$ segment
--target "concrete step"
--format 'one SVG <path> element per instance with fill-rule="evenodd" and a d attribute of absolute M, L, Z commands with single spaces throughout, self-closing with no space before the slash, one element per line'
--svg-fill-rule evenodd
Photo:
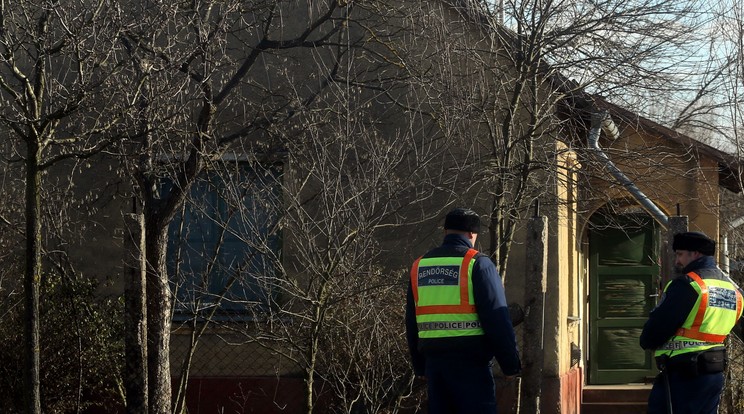
<path fill-rule="evenodd" d="M 622 403 L 616 402 L 614 403 L 582 403 L 580 413 L 583 414 L 646 414 L 647 410 L 647 406 L 646 403 Z"/>
<path fill-rule="evenodd" d="M 581 414 L 645 414 L 646 412 L 648 395 L 652 385 L 642 384 L 637 385 L 607 386 L 585 386 L 582 393 Z"/>

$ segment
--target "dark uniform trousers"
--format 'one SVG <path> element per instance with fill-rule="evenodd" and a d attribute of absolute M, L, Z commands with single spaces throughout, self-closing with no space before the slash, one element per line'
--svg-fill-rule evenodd
<path fill-rule="evenodd" d="M 426 373 L 428 392 L 428 414 L 496 414 L 497 410 L 495 394 L 495 384 L 490 363 L 480 363 L 464 358 L 441 358 L 426 356 Z"/>
<path fill-rule="evenodd" d="M 694 377 L 690 377 L 673 371 L 664 375 L 668 375 L 671 393 L 671 399 L 674 414 L 716 414 L 724 382 L 724 373 L 706 374 L 701 374 Z M 648 414 L 668 414 L 667 399 L 663 375 L 659 374 L 656 378 L 649 397 Z"/>
<path fill-rule="evenodd" d="M 726 352 L 722 350 L 711 350 L 706 352 L 685 354 L 668 359 L 657 359 L 657 363 L 664 372 L 658 375 L 655 380 L 649 397 L 648 414 L 668 414 L 668 398 L 667 392 L 671 394 L 670 398 L 674 414 L 716 414 L 724 384 L 724 373 L 727 362 Z M 667 390 L 666 380 L 669 386 Z"/>

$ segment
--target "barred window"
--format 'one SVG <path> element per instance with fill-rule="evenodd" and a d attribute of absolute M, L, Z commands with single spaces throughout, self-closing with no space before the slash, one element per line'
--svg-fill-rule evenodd
<path fill-rule="evenodd" d="M 191 188 L 188 200 L 172 222 L 169 230 L 168 265 L 176 300 L 175 319 L 211 316 L 224 319 L 249 314 L 267 304 L 273 293 L 271 287 L 277 272 L 281 247 L 281 235 L 278 224 L 281 202 L 281 165 L 258 166 L 245 162 L 222 163 L 203 174 Z"/>

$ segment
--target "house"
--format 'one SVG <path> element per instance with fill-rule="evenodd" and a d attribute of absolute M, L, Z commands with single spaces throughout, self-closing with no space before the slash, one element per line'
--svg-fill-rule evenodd
<path fill-rule="evenodd" d="M 651 353 L 640 350 L 638 339 L 648 312 L 652 309 L 672 271 L 669 244 L 675 228 L 667 219 L 671 216 L 687 216 L 690 230 L 702 231 L 715 239 L 719 239 L 721 194 L 725 192 L 740 193 L 738 178 L 739 163 L 732 156 L 610 103 L 599 97 L 593 97 L 587 107 L 592 114 L 604 113 L 610 124 L 593 123 L 585 117 L 585 126 L 575 129 L 573 173 L 583 170 L 580 178 L 564 180 L 568 208 L 558 207 L 557 219 L 549 223 L 558 229 L 551 233 L 548 254 L 549 267 L 545 319 L 546 342 L 544 390 L 561 398 L 550 402 L 560 407 L 557 411 L 545 406 L 546 412 L 615 412 L 605 403 L 612 402 L 618 412 L 645 412 L 645 396 L 657 371 Z M 593 132 L 602 133 L 596 150 L 604 152 L 606 158 L 598 157 L 587 139 Z M 723 252 L 719 248 L 718 259 L 723 259 Z"/>
<path fill-rule="evenodd" d="M 50 167 L 50 177 L 72 177 L 76 209 L 71 216 L 87 224 L 69 234 L 69 258 L 75 270 L 111 282 L 101 293 L 121 295 L 135 279 L 160 289 L 141 298 L 168 318 L 166 337 L 148 347 L 170 352 L 157 386 L 173 377 L 173 400 L 195 411 L 300 412 L 335 407 L 371 412 L 390 406 L 417 411 L 421 388 L 409 398 L 411 378 L 402 338 L 402 299 L 407 265 L 440 239 L 442 214 L 453 205 L 465 205 L 482 212 L 490 231 L 478 240 L 502 269 L 509 300 L 524 306 L 525 223 L 535 199 L 548 220 L 547 285 L 544 314 L 542 388 L 543 413 L 578 413 L 584 392 L 595 385 L 643 384 L 654 372 L 650 357 L 636 348 L 638 331 L 658 292 L 665 227 L 594 156 L 585 139 L 593 132 L 589 114 L 607 109 L 620 133 L 611 140 L 603 133 L 599 142 L 608 159 L 667 216 L 679 211 L 690 218 L 690 226 L 717 238 L 719 186 L 732 187 L 731 173 L 737 164 L 724 154 L 596 98 L 585 106 L 552 100 L 551 80 L 536 75 L 520 78 L 513 62 L 524 59 L 511 48 L 512 35 L 488 22 L 466 1 L 413 1 L 398 8 L 359 9 L 360 16 L 345 14 L 346 2 L 333 3 L 328 14 L 309 6 L 288 5 L 291 12 L 255 11 L 261 18 L 282 20 L 278 27 L 257 24 L 236 11 L 237 27 L 203 61 L 208 76 L 182 79 L 183 66 L 176 65 L 175 75 L 152 64 L 164 74 L 146 105 L 180 102 L 173 113 L 137 112 L 134 124 L 167 128 L 144 128 L 153 140 L 129 153 L 92 159 L 88 170 L 75 164 Z M 157 233 L 124 219 L 131 214 L 162 221 L 159 208 L 170 203 L 175 189 L 188 193 L 187 201 L 172 210 L 167 232 Z M 143 262 L 143 236 L 169 236 L 162 269 Z M 512 406 L 518 395 L 506 386 L 498 394 L 502 405 Z M 140 54 L 167 68 L 171 62 L 145 48 Z M 119 84 L 146 84 L 150 62 L 144 59 L 139 81 Z M 307 16 L 322 17 L 304 38 Z M 202 114 L 215 114 L 214 124 L 202 124 Z M 222 92 L 211 102 L 206 84 Z M 284 43 L 282 36 L 297 36 L 298 41 Z M 184 176 L 200 167 L 185 186 Z"/>

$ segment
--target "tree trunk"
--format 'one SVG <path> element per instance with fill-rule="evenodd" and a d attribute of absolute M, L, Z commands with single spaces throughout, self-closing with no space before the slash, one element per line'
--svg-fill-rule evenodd
<path fill-rule="evenodd" d="M 40 391 L 40 370 L 39 295 L 41 276 L 41 215 L 40 200 L 41 172 L 38 159 L 39 149 L 37 142 L 29 139 L 27 145 L 25 202 L 26 222 L 26 249 L 24 278 L 25 312 L 25 322 L 24 331 L 26 349 L 24 384 L 25 412 L 29 414 L 41 414 Z"/>
<path fill-rule="evenodd" d="M 147 272 L 147 305 L 148 339 L 147 347 L 148 361 L 149 414 L 171 414 L 171 380 L 169 355 L 170 347 L 171 319 L 172 298 L 170 292 L 166 264 L 167 227 L 158 219 L 157 215 L 150 212 L 145 217 Z"/>
<path fill-rule="evenodd" d="M 147 329 L 146 290 L 145 286 L 146 278 L 146 273 L 144 237 L 144 222 L 141 214 L 132 214 L 125 217 L 129 233 L 126 265 L 129 269 L 129 276 L 125 283 L 125 361 L 124 384 L 126 395 L 126 413 L 131 414 L 148 414 L 147 341 Z"/>

